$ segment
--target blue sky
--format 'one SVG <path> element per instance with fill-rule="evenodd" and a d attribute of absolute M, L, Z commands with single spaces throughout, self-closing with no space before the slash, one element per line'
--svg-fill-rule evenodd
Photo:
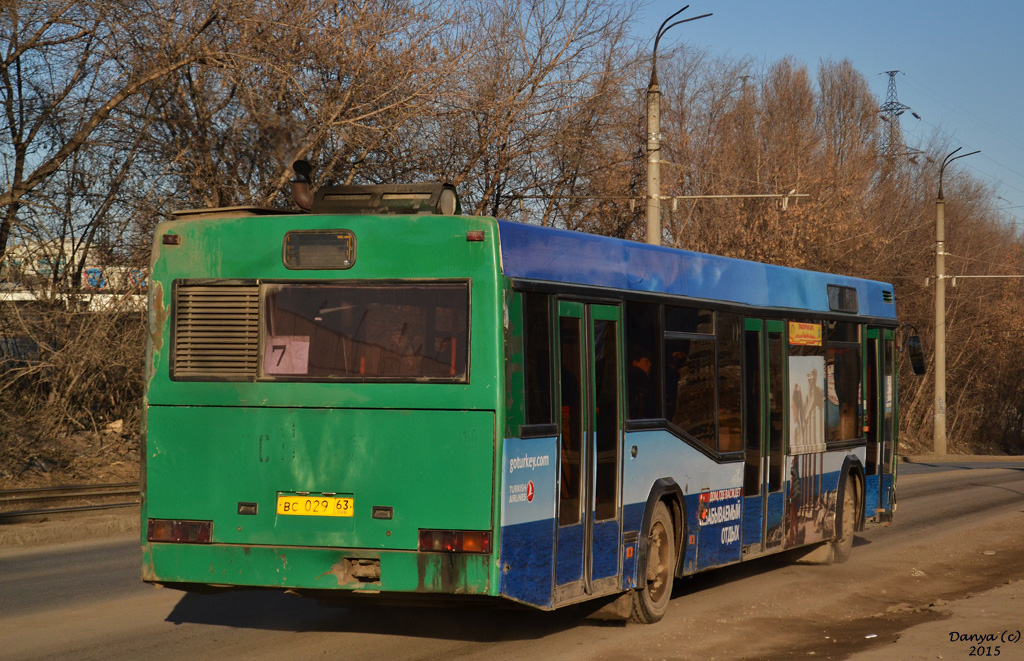
<path fill-rule="evenodd" d="M 773 2 L 753 0 L 689 0 L 690 8 L 678 18 L 713 12 L 714 16 L 675 27 L 663 41 L 661 49 L 683 44 L 708 50 L 713 55 L 750 56 L 760 63 L 770 63 L 790 55 L 814 72 L 821 59 L 848 60 L 864 75 L 880 103 L 885 101 L 889 70 L 900 70 L 897 80 L 899 100 L 921 116 L 920 121 L 905 112 L 901 124 L 906 144 L 912 147 L 938 130 L 947 135 L 952 149 L 963 145 L 962 153 L 980 149 L 982 153 L 959 160 L 956 164 L 998 187 L 996 203 L 1024 222 L 1024 3 L 1019 0 L 976 0 L 972 2 L 941 0 L 863 0 L 859 2 L 796 0 Z M 646 29 L 653 35 L 662 21 L 687 2 L 653 0 L 644 10 L 638 36 Z"/>

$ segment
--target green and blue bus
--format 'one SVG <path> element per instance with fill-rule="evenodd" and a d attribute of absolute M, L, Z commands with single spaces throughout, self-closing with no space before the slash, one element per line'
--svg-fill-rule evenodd
<path fill-rule="evenodd" d="M 357 603 L 480 598 L 550 609 L 601 597 L 621 615 L 645 623 L 662 618 L 676 578 L 797 547 L 824 561 L 847 559 L 857 529 L 889 521 L 895 508 L 897 441 L 897 322 L 893 286 L 873 281 L 775 266 L 461 213 L 450 186 L 320 187 L 308 213 L 240 207 L 183 212 L 156 227 L 150 276 L 142 520 L 143 580 L 185 590 L 262 587 Z"/>

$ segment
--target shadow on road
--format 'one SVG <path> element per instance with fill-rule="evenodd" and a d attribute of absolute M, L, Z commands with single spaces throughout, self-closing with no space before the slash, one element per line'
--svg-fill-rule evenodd
<path fill-rule="evenodd" d="M 596 609 L 594 604 L 570 607 L 551 612 L 515 608 L 510 609 L 477 604 L 463 607 L 406 607 L 370 605 L 355 607 L 341 607 L 275 591 L 244 590 L 213 594 L 185 594 L 165 620 L 177 624 L 207 624 L 249 629 L 307 632 L 353 632 L 479 642 L 542 638 L 560 631 L 582 626 L 599 627 L 623 627 L 625 623 L 587 618 Z"/>
<path fill-rule="evenodd" d="M 626 622 L 601 620 L 589 617 L 610 599 L 598 600 L 549 612 L 513 606 L 499 600 L 455 606 L 450 605 L 413 607 L 367 604 L 356 606 L 344 606 L 291 595 L 275 590 L 238 590 L 213 594 L 185 594 L 166 618 L 167 622 L 216 625 L 247 629 L 307 632 L 350 632 L 480 642 L 543 638 L 558 632 L 578 627 L 623 627 Z M 673 599 L 690 597 L 703 591 L 792 565 L 801 555 L 800 550 L 762 558 L 675 580 Z M 854 547 L 869 545 L 871 541 L 859 536 L 854 539 Z"/>
<path fill-rule="evenodd" d="M 899 471 L 901 475 L 924 474 L 948 471 L 989 470 L 997 470 L 1024 471 L 1024 466 L 1016 465 L 1008 465 L 1004 462 L 966 462 L 962 463 L 946 462 L 936 462 L 932 463 L 916 461 L 911 463 L 904 463 L 900 465 Z"/>
<path fill-rule="evenodd" d="M 975 483 L 971 482 L 969 486 L 997 489 L 1024 496 L 1024 491 L 1018 489 L 1014 489 L 1000 485 L 984 484 Z"/>

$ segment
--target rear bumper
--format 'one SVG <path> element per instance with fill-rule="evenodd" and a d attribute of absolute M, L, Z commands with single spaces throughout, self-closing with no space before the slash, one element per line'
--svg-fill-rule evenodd
<path fill-rule="evenodd" d="M 200 584 L 236 587 L 271 587 L 300 590 L 326 590 L 347 592 L 482 595 L 492 595 L 490 575 L 491 554 L 422 553 L 413 551 L 375 551 L 360 549 L 210 544 L 147 543 L 143 547 L 142 577 L 144 581 L 172 586 L 176 584 Z M 353 570 L 354 566 L 365 568 L 373 566 L 379 560 L 379 577 L 373 581 L 373 571 Z"/>

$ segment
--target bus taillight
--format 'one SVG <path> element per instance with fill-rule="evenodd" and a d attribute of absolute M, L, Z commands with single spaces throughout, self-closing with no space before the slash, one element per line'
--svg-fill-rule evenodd
<path fill-rule="evenodd" d="M 203 543 L 210 543 L 212 539 L 212 521 L 197 521 L 148 519 L 147 541 L 152 542 Z"/>
<path fill-rule="evenodd" d="M 491 531 L 461 531 L 427 530 L 420 529 L 419 534 L 419 550 L 428 552 L 477 553 L 489 553 L 491 549 Z"/>

